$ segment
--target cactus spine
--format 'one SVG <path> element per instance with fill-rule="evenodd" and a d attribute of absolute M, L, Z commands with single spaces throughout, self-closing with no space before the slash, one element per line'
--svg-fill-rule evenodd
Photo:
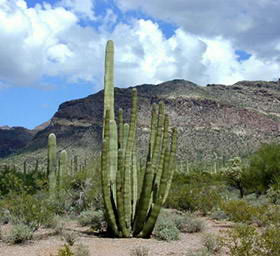
<path fill-rule="evenodd" d="M 101 161 L 101 179 L 103 199 L 105 208 L 105 213 L 108 225 L 108 229 L 117 237 L 129 237 L 133 236 L 142 237 L 149 237 L 152 232 L 161 208 L 168 193 L 176 163 L 177 135 L 176 129 L 173 129 L 171 137 L 169 134 L 169 119 L 164 110 L 164 104 L 161 102 L 152 106 L 151 132 L 150 131 L 149 151 L 146 164 L 140 168 L 139 161 L 137 160 L 136 143 L 137 107 L 137 93 L 136 89 L 132 89 L 132 95 L 130 119 L 130 124 L 124 124 L 123 117 L 123 110 L 119 109 L 117 126 L 114 115 L 114 98 L 113 75 L 114 46 L 112 41 L 108 41 L 106 47 L 104 87 L 104 110 L 103 133 L 103 141 Z"/>

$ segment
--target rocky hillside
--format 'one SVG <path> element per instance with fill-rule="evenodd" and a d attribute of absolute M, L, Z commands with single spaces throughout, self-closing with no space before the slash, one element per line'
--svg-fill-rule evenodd
<path fill-rule="evenodd" d="M 254 81 L 242 81 L 230 86 L 214 84 L 203 87 L 184 80 L 173 80 L 156 85 L 146 84 L 138 86 L 139 111 L 138 126 L 139 151 L 144 152 L 146 144 L 150 119 L 151 104 L 163 100 L 171 119 L 171 124 L 179 129 L 179 157 L 183 160 L 199 160 L 227 158 L 238 155 L 243 156 L 249 154 L 258 147 L 260 143 L 280 140 L 280 84 L 276 82 Z M 47 127 L 37 133 L 25 149 L 26 153 L 42 151 L 46 146 L 47 137 L 50 132 L 57 134 L 59 147 L 67 149 L 75 154 L 91 154 L 100 150 L 103 112 L 103 92 L 101 91 L 85 98 L 62 103 Z M 126 119 L 129 113 L 131 88 L 123 89 L 115 88 L 115 99 L 116 109 L 121 107 L 126 110 Z"/>
<path fill-rule="evenodd" d="M 0 157 L 5 157 L 23 148 L 29 143 L 30 143 L 35 134 L 33 131 L 26 129 L 22 127 L 13 127 L 4 126 L 0 127 Z"/>

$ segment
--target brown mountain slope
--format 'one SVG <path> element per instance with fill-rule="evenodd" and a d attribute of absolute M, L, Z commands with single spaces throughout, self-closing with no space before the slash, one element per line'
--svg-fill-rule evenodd
<path fill-rule="evenodd" d="M 231 86 L 217 85 L 210 85 L 203 87 L 184 80 L 173 80 L 157 85 L 146 85 L 137 86 L 139 98 L 138 138 L 139 142 L 138 150 L 143 153 L 146 149 L 143 143 L 147 141 L 150 116 L 151 104 L 163 100 L 171 119 L 171 125 L 179 128 L 179 157 L 183 160 L 197 160 L 221 158 L 227 158 L 237 155 L 246 155 L 250 153 L 263 142 L 280 141 L 280 85 L 276 82 L 252 81 L 241 81 Z M 46 146 L 47 137 L 50 132 L 56 133 L 60 147 L 65 148 L 74 154 L 90 155 L 100 150 L 103 110 L 103 92 L 101 91 L 85 98 L 66 102 L 61 105 L 53 117 L 48 127 L 38 132 L 26 149 L 26 154 L 43 151 Z M 121 107 L 126 110 L 125 114 L 127 119 L 130 105 L 130 96 L 131 88 L 123 89 L 115 88 L 115 99 L 116 109 Z"/>

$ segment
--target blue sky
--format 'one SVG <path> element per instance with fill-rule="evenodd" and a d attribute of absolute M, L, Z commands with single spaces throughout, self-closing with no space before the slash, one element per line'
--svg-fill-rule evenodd
<path fill-rule="evenodd" d="M 120 0 L 50 0 L 44 1 L 26 0 L 3 0 L 0 4 L 0 56 L 0 125 L 21 126 L 32 128 L 50 119 L 57 110 L 59 105 L 65 101 L 85 97 L 102 89 L 103 75 L 104 47 L 108 39 L 113 39 L 115 43 L 115 78 L 116 87 L 125 87 L 145 83 L 158 83 L 177 78 L 182 78 L 203 85 L 210 83 L 232 84 L 240 80 L 278 80 L 279 70 L 280 36 L 277 32 L 279 21 L 279 9 L 274 0 L 263 1 L 256 0 L 254 6 L 249 8 L 245 3 L 249 4 L 251 0 L 237 0 L 232 6 L 224 2 L 216 5 L 220 0 L 214 0 L 210 3 L 204 0 L 199 3 L 194 0 L 186 1 L 182 0 L 166 1 L 156 0 L 152 1 Z M 260 38 L 261 30 L 260 25 L 266 30 L 266 35 L 260 42 L 254 39 Z M 269 19 L 265 18 L 265 12 L 269 13 Z M 237 15 L 231 16 L 232 11 Z"/>

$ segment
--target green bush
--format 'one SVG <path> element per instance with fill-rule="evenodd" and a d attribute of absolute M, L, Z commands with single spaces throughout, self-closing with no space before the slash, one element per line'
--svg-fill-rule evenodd
<path fill-rule="evenodd" d="M 210 216 L 210 218 L 214 219 L 215 220 L 226 220 L 230 217 L 222 210 L 216 210 L 212 212 Z"/>
<path fill-rule="evenodd" d="M 228 249 L 230 256 L 248 256 L 252 255 L 257 256 L 268 256 L 266 255 L 276 256 L 280 255 L 280 246 L 279 248 L 280 240 L 280 231 L 279 226 L 272 225 L 258 232 L 255 227 L 249 226 L 243 224 L 241 225 L 236 225 L 233 229 L 226 232 L 222 239 L 223 246 Z"/>
<path fill-rule="evenodd" d="M 38 172 L 34 170 L 29 170 L 28 173 L 19 172 L 15 168 L 11 168 L 7 166 L 0 166 L 0 197 L 4 197 L 10 193 L 15 193 L 19 194 L 24 193 L 34 194 L 36 191 L 41 190 L 45 187 L 46 183 L 46 178 L 44 174 L 40 172 Z"/>
<path fill-rule="evenodd" d="M 267 191 L 267 196 L 270 202 L 274 204 L 280 205 L 280 186 L 277 182 L 277 184 L 274 185 L 276 186 L 271 186 Z"/>
<path fill-rule="evenodd" d="M 63 247 L 59 249 L 58 254 L 55 256 L 75 256 L 74 253 L 73 253 L 68 245 L 64 245 Z"/>
<path fill-rule="evenodd" d="M 216 236 L 216 235 L 207 233 L 209 234 L 204 234 L 203 239 L 203 244 L 207 249 L 210 253 L 215 254 L 219 252 L 221 250 L 222 246 L 221 238 Z"/>
<path fill-rule="evenodd" d="M 78 237 L 77 233 L 76 233 L 72 231 L 71 232 L 69 231 L 63 231 L 61 235 L 63 239 L 69 246 L 73 246 L 76 241 L 77 241 Z"/>
<path fill-rule="evenodd" d="M 248 185 L 250 189 L 259 193 L 263 193 L 267 191 L 271 185 L 277 183 L 280 177 L 280 144 L 273 143 L 271 144 L 263 144 L 252 156 L 250 160 L 249 172 L 248 179 Z"/>
<path fill-rule="evenodd" d="M 191 216 L 186 215 L 184 216 L 178 216 L 178 217 L 174 219 L 176 227 L 182 232 L 185 233 L 190 233 L 201 232 L 204 228 L 204 223 L 202 220 L 195 218 Z"/>
<path fill-rule="evenodd" d="M 205 215 L 220 204 L 222 198 L 219 192 L 219 188 L 214 186 L 213 187 L 203 184 L 185 184 L 184 187 L 179 187 L 173 190 L 166 203 L 167 207 L 183 210 L 193 211 L 198 210 L 204 215 Z"/>
<path fill-rule="evenodd" d="M 168 198 L 166 202 L 165 206 L 169 208 L 174 208 L 180 210 L 185 210 L 192 211 L 199 210 L 202 214 L 206 214 L 214 208 L 221 202 L 222 198 L 220 194 L 224 189 L 220 179 L 210 173 L 206 172 L 196 171 L 192 171 L 187 174 L 179 172 L 175 172 Z"/>
<path fill-rule="evenodd" d="M 259 216 L 265 213 L 265 209 L 267 209 L 263 206 L 255 206 L 249 205 L 246 201 L 242 200 L 231 200 L 221 204 L 221 207 L 226 214 L 230 217 L 230 219 L 236 222 L 246 223 L 258 220 Z"/>
<path fill-rule="evenodd" d="M 95 231 L 99 231 L 103 229 L 105 225 L 106 224 L 104 214 L 102 210 L 95 211 L 93 210 L 87 210 L 82 212 L 81 213 L 78 219 L 80 225 L 85 226 L 91 226 Z"/>
<path fill-rule="evenodd" d="M 160 240 L 164 240 L 168 241 L 173 240 L 178 240 L 179 238 L 179 234 L 180 232 L 176 226 L 176 225 L 173 218 L 172 218 L 170 214 L 164 213 L 160 215 L 156 223 L 156 224 L 154 231 L 154 236 Z"/>
<path fill-rule="evenodd" d="M 53 217 L 53 212 L 51 208 L 44 199 L 38 196 L 34 195 L 26 194 L 25 193 L 21 195 L 11 194 L 1 201 L 1 208 L 9 212 L 11 221 L 14 224 L 23 224 L 28 226 L 34 231 L 38 229 L 42 225 L 49 222 Z"/>
<path fill-rule="evenodd" d="M 23 224 L 19 224 L 17 225 L 13 225 L 11 229 L 8 234 L 4 237 L 3 238 L 4 241 L 11 244 L 15 244 L 22 243 L 28 240 L 32 239 L 33 235 L 31 228 Z"/>

